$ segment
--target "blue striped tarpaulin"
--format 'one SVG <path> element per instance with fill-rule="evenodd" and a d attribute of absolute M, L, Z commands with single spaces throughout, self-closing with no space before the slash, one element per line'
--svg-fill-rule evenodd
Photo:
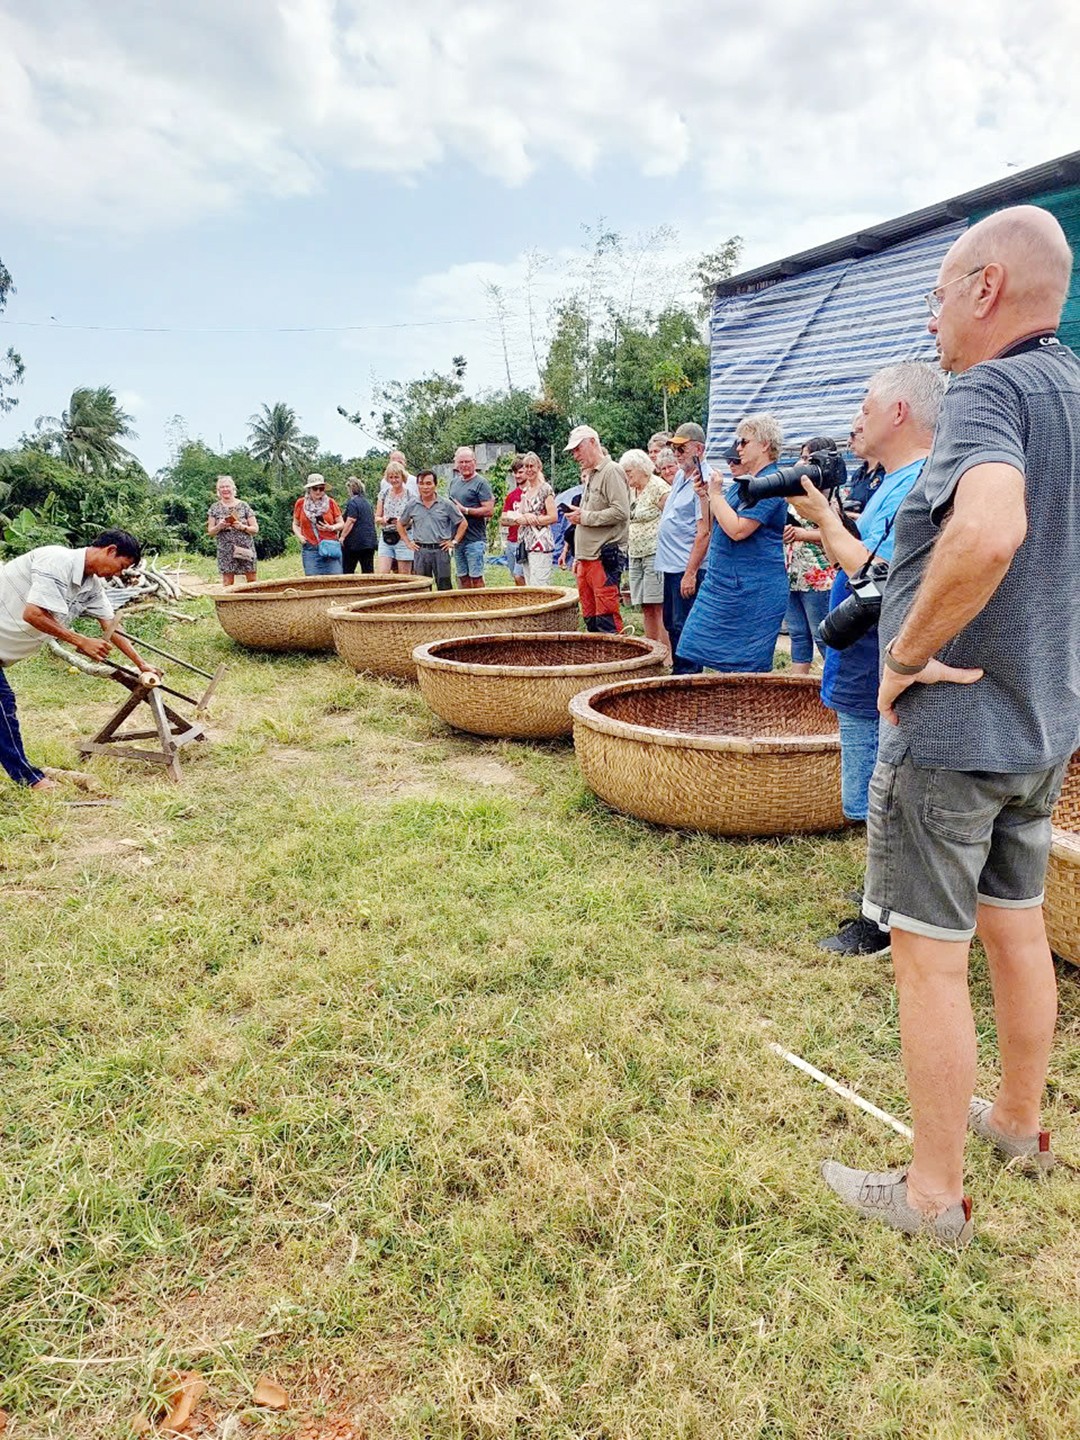
<path fill-rule="evenodd" d="M 962 221 L 868 256 L 846 259 L 742 294 L 717 296 L 712 314 L 708 452 L 716 460 L 731 441 L 739 419 L 754 411 L 769 411 L 780 420 L 790 449 L 814 435 L 827 434 L 844 443 L 871 374 L 885 365 L 909 359 L 935 360 L 934 343 L 926 328 L 928 313 L 922 296 L 933 287 L 943 254 L 967 226 Z"/>

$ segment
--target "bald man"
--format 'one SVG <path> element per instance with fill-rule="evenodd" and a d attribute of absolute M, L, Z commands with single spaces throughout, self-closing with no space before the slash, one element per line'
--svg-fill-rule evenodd
<path fill-rule="evenodd" d="M 943 403 L 931 456 L 897 515 L 894 554 L 880 620 L 884 666 L 878 705 L 885 722 L 870 790 L 865 915 L 891 928 L 902 1046 L 914 1127 L 913 1159 L 905 1172 L 868 1173 L 825 1162 L 824 1179 L 854 1210 L 909 1233 L 925 1230 L 947 1243 L 965 1244 L 973 1231 L 962 1167 L 966 1128 L 972 1130 L 1007 1162 L 1045 1176 L 1055 1162 L 1039 1113 L 1056 1019 L 1056 984 L 1041 911 L 1052 813 L 1067 762 L 1080 740 L 1080 360 L 1055 337 L 1069 283 L 1073 258 L 1057 220 L 1038 207 L 1024 206 L 998 212 L 967 231 L 948 252 L 927 301 L 941 365 L 954 376 Z M 978 932 L 989 961 L 1001 1064 L 1001 1085 L 993 1102 L 973 1097 L 977 1046 L 966 975 L 970 939 Z"/>

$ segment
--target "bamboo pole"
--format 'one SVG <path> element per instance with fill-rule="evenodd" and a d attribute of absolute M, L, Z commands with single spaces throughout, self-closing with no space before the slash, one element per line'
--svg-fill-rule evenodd
<path fill-rule="evenodd" d="M 864 1098 L 848 1086 L 835 1080 L 800 1057 L 771 1041 L 767 1041 L 768 1049 L 837 1095 L 878 1119 L 909 1140 L 913 1139 L 913 1132 L 909 1126 Z"/>

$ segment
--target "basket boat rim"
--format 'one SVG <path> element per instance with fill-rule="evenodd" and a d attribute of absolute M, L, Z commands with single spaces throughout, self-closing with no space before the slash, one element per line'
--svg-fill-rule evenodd
<path fill-rule="evenodd" d="M 440 647 L 463 643 L 478 646 L 489 641 L 499 645 L 520 642 L 540 644 L 569 639 L 573 643 L 599 639 L 620 642 L 621 636 L 603 636 L 581 631 L 516 632 L 443 638 L 417 645 L 411 655 L 415 664 L 427 670 L 462 676 L 525 678 L 539 681 L 561 678 L 576 678 L 598 672 L 616 674 L 623 670 L 661 663 L 666 659 L 666 648 L 662 643 L 638 637 L 624 637 L 642 648 L 631 654 L 613 655 L 610 659 L 561 665 L 525 665 L 500 662 L 480 663 L 449 658 L 433 653 Z"/>
<path fill-rule="evenodd" d="M 498 620 L 519 616 L 540 614 L 578 607 L 577 593 L 561 587 L 533 587 L 533 592 L 545 596 L 530 603 L 497 608 L 461 609 L 421 608 L 414 612 L 394 608 L 406 597 L 395 594 L 358 600 L 347 606 L 331 606 L 328 613 L 333 622 L 377 621 L 381 622 L 429 624 L 434 620 L 456 622 Z M 426 593 L 407 596 L 409 602 L 427 599 Z M 430 591 L 433 599 L 448 592 Z M 514 594 L 526 593 L 525 587 L 516 587 Z"/>
<path fill-rule="evenodd" d="M 215 605 L 223 603 L 294 602 L 299 600 L 334 601 L 341 597 L 355 597 L 368 587 L 362 583 L 346 584 L 306 589 L 293 582 L 277 590 L 256 591 L 254 586 L 218 586 L 207 589 L 204 593 L 214 600 Z M 399 586 L 401 594 L 411 593 L 420 594 L 431 588 L 430 578 L 409 576 L 398 579 L 380 577 L 369 582 L 372 589 L 379 582 L 395 586 L 394 596 L 372 595 L 369 599 L 396 598 Z M 317 577 L 297 577 L 298 580 Z M 264 582 L 271 585 L 277 582 Z"/>
<path fill-rule="evenodd" d="M 819 690 L 819 682 L 812 677 L 774 675 L 748 672 L 720 675 L 667 676 L 603 684 L 578 694 L 568 703 L 574 725 L 637 744 L 651 744 L 705 753 L 784 754 L 793 755 L 838 752 L 840 747 L 839 733 L 808 733 L 791 736 L 753 737 L 719 734 L 701 735 L 612 718 L 596 708 L 594 702 L 602 696 L 632 691 L 663 690 L 698 688 L 728 688 L 749 681 L 762 685 Z"/>

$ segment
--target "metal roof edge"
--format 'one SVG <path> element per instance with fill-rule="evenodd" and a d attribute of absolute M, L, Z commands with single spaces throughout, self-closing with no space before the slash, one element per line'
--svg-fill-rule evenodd
<path fill-rule="evenodd" d="M 717 283 L 714 294 L 724 297 L 804 273 L 841 260 L 871 254 L 942 227 L 968 218 L 973 211 L 1010 203 L 1019 203 L 1043 191 L 1080 182 L 1080 151 L 1073 152 L 929 206 L 728 278 Z"/>

